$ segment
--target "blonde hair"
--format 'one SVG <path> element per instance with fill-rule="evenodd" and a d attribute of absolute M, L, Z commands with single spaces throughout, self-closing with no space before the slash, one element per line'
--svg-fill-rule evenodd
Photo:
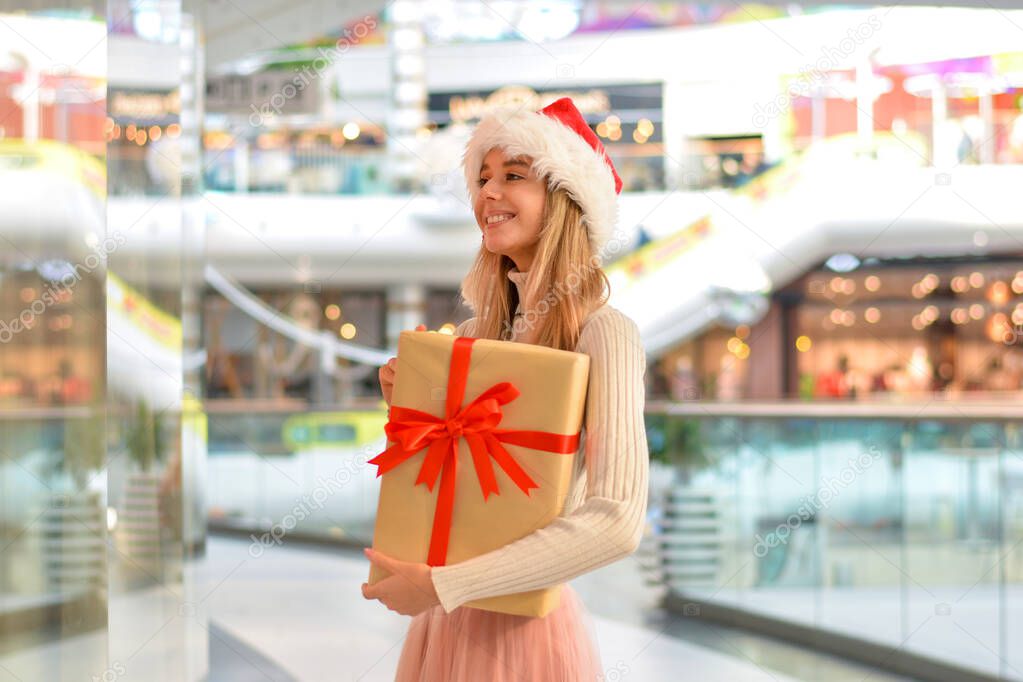
<path fill-rule="evenodd" d="M 531 330 L 536 344 L 563 350 L 575 350 L 583 322 L 589 313 L 606 303 L 609 293 L 609 282 L 590 243 L 579 205 L 561 188 L 547 190 L 543 221 L 535 254 L 523 289 L 526 300 L 521 302 L 520 310 L 524 315 L 515 322 L 516 331 Z M 461 286 L 462 300 L 476 315 L 474 335 L 478 338 L 508 340 L 512 331 L 513 315 L 518 299 L 518 288 L 507 276 L 515 264 L 508 256 L 490 252 L 482 245 Z"/>

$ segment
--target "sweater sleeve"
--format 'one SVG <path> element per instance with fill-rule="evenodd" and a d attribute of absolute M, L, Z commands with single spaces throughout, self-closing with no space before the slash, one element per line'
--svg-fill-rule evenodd
<path fill-rule="evenodd" d="M 474 327 L 475 317 L 472 317 L 460 323 L 456 328 L 454 332 L 454 336 L 462 336 L 471 335 Z"/>
<path fill-rule="evenodd" d="M 590 374 L 584 419 L 585 439 L 586 497 L 578 508 L 553 520 L 550 524 L 502 547 L 460 563 L 432 568 L 432 581 L 446 613 L 474 599 L 552 587 L 625 557 L 635 551 L 644 532 L 648 485 L 648 453 L 643 413 L 646 359 L 636 323 L 615 309 L 590 320 L 583 329 L 577 350 L 590 355 Z"/>

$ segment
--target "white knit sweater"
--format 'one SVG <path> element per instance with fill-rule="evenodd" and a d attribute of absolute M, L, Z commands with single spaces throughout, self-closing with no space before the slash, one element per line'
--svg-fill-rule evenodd
<path fill-rule="evenodd" d="M 590 355 L 590 375 L 582 434 L 568 498 L 561 515 L 545 527 L 500 548 L 460 563 L 432 568 L 432 579 L 443 609 L 448 612 L 474 599 L 552 587 L 630 555 L 637 547 L 644 531 L 648 484 L 648 451 L 643 417 L 646 358 L 636 323 L 616 309 L 606 304 L 589 315 L 584 322 L 576 351 Z M 525 273 L 512 270 L 508 276 L 518 287 L 523 301 Z M 474 317 L 458 326 L 455 334 L 473 336 Z"/>

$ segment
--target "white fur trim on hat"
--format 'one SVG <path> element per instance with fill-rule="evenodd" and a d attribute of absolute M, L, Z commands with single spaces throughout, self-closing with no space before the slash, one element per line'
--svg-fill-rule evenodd
<path fill-rule="evenodd" d="M 481 119 L 467 144 L 463 159 L 463 165 L 469 195 L 474 206 L 480 190 L 478 183 L 480 171 L 486 154 L 495 147 L 500 148 L 510 157 L 525 155 L 532 157 L 536 176 L 548 178 L 548 190 L 562 187 L 581 208 L 593 254 L 605 259 L 602 250 L 612 236 L 617 220 L 617 197 L 612 171 L 602 156 L 589 146 L 586 141 L 570 128 L 546 115 L 525 109 L 503 108 L 489 113 Z"/>

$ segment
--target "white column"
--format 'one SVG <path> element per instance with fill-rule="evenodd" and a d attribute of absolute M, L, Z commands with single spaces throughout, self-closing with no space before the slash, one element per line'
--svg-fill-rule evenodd
<path fill-rule="evenodd" d="M 234 170 L 235 192 L 247 192 L 249 188 L 249 142 L 242 136 L 235 137 Z"/>
<path fill-rule="evenodd" d="M 951 138 L 948 128 L 947 92 L 944 83 L 937 77 L 931 91 L 932 107 L 932 162 L 934 166 L 948 168 L 955 166 L 957 162 L 957 156 L 956 141 Z"/>
<path fill-rule="evenodd" d="M 423 3 L 419 0 L 396 0 L 390 4 L 389 14 L 391 23 L 388 39 L 392 84 L 387 136 L 388 164 L 392 188 L 402 191 L 410 191 L 423 181 L 419 176 L 415 151 L 417 144 L 417 131 L 427 123 L 427 95 L 425 71 L 425 39 L 422 24 Z"/>
<path fill-rule="evenodd" d="M 811 96 L 811 122 L 812 142 L 816 143 L 824 139 L 826 128 L 826 105 L 827 97 L 824 88 L 813 88 Z"/>
<path fill-rule="evenodd" d="M 418 324 L 425 324 L 425 316 L 426 296 L 425 287 L 420 284 L 399 284 L 390 287 L 387 292 L 386 332 L 387 344 L 388 348 L 396 348 L 399 335 L 401 331 L 414 329 Z"/>
<path fill-rule="evenodd" d="M 983 125 L 981 141 L 979 139 L 979 159 L 981 163 L 988 164 L 995 162 L 995 143 L 993 113 L 993 92 L 986 84 L 979 96 L 979 113 Z"/>
<path fill-rule="evenodd" d="M 874 76 L 869 59 L 862 59 L 857 63 L 855 80 L 857 109 L 857 128 L 858 150 L 859 154 L 869 154 L 873 149 L 874 120 L 873 115 L 873 107 L 875 98 L 874 91 Z"/>
<path fill-rule="evenodd" d="M 27 61 L 21 88 L 24 95 L 21 99 L 21 104 L 23 112 L 23 140 L 30 143 L 38 140 L 39 132 L 39 107 L 40 97 L 39 93 L 41 76 L 38 69 L 31 61 Z"/>
<path fill-rule="evenodd" d="M 686 138 L 683 120 L 686 103 L 683 84 L 676 80 L 666 80 L 662 86 L 662 128 L 661 133 L 664 149 L 663 159 L 665 183 L 667 188 L 676 187 L 684 183 L 687 178 L 688 151 L 686 147 Z"/>

